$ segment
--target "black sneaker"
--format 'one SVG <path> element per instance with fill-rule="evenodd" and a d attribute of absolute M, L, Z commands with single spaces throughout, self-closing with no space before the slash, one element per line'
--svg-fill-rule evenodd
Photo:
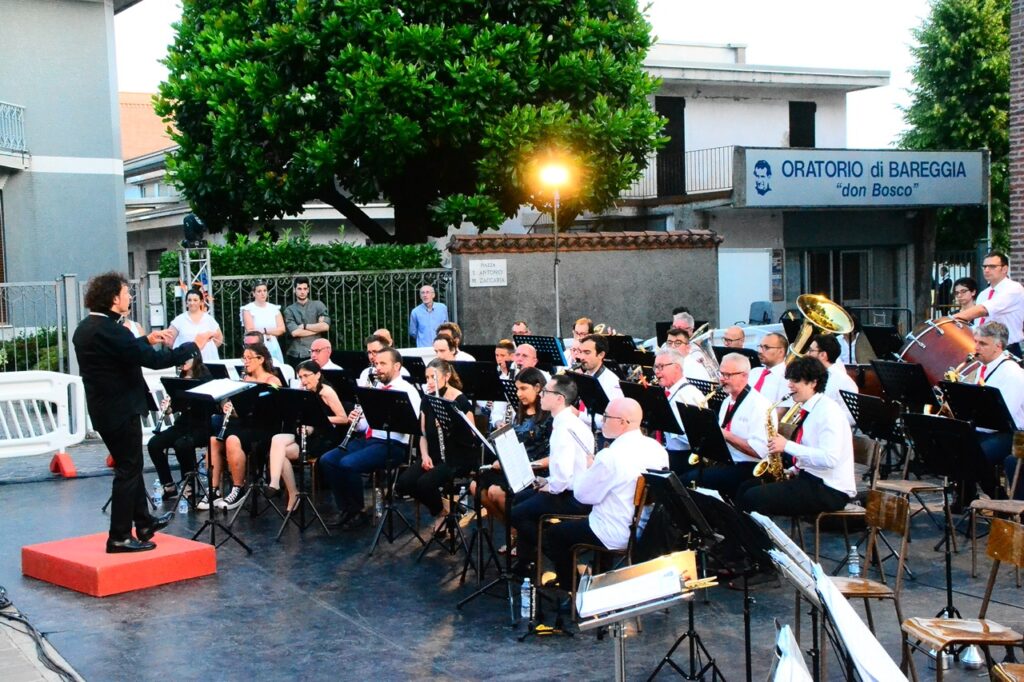
<path fill-rule="evenodd" d="M 163 486 L 162 500 L 166 501 L 174 499 L 178 496 L 178 490 L 176 484 L 172 483 Z"/>
<path fill-rule="evenodd" d="M 204 495 L 196 505 L 196 509 L 203 511 L 209 510 L 210 506 L 210 499 L 213 498 L 215 506 L 220 500 L 220 492 L 218 488 L 214 488 Z"/>
<path fill-rule="evenodd" d="M 233 510 L 239 506 L 244 502 L 247 487 L 233 486 L 226 496 L 214 502 L 214 506 L 219 509 Z"/>

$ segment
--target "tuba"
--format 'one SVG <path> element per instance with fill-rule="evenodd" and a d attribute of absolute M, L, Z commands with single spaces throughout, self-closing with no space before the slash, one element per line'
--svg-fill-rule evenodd
<path fill-rule="evenodd" d="M 707 323 L 700 328 L 700 333 L 693 336 L 690 342 L 691 348 L 695 349 L 698 354 L 698 361 L 707 369 L 712 381 L 720 381 L 721 377 L 720 363 L 719 363 L 712 347 L 712 339 L 714 330 L 708 329 L 704 331 L 708 326 Z"/>
<path fill-rule="evenodd" d="M 802 357 L 805 353 L 811 338 L 815 333 L 825 333 L 839 335 L 846 334 L 854 330 L 854 321 L 847 311 L 823 295 L 813 294 L 803 294 L 797 298 L 797 306 L 804 318 L 804 322 L 798 332 L 797 337 L 791 344 L 787 353 L 786 362 L 790 362 L 797 357 Z"/>

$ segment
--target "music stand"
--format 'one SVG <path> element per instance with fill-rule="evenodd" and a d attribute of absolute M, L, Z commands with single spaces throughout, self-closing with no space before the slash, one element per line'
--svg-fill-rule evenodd
<path fill-rule="evenodd" d="M 186 399 L 204 403 L 209 407 L 215 407 L 230 398 L 233 402 L 248 393 L 255 393 L 258 387 L 248 383 L 233 381 L 229 379 L 215 379 L 183 392 Z M 230 526 L 222 523 L 215 518 L 215 507 L 213 499 L 208 499 L 209 505 L 208 517 L 191 538 L 194 542 L 208 527 L 210 531 L 210 544 L 217 548 L 226 543 L 229 538 L 237 543 L 251 555 L 253 550 L 233 532 Z M 212 491 L 212 454 L 211 462 L 207 470 L 207 489 Z M 227 537 L 219 543 L 217 542 L 216 533 L 219 528 Z"/>
<path fill-rule="evenodd" d="M 758 352 L 752 349 L 744 348 L 735 348 L 720 346 L 711 346 L 717 360 L 720 364 L 725 355 L 732 353 L 737 353 L 747 358 L 750 362 L 751 368 L 760 367 L 762 364 L 760 360 Z"/>
<path fill-rule="evenodd" d="M 535 348 L 539 363 L 545 363 L 551 366 L 568 366 L 568 362 L 565 357 L 564 347 L 562 339 L 550 336 L 528 335 L 513 335 L 514 342 L 517 346 L 523 343 L 527 343 Z"/>
<path fill-rule="evenodd" d="M 621 364 L 637 364 L 635 360 L 636 344 L 632 336 L 621 334 L 604 335 L 608 348 L 605 358 L 606 360 L 613 360 Z"/>
<path fill-rule="evenodd" d="M 718 383 L 699 379 L 687 379 L 690 383 L 700 391 L 705 396 L 713 390 L 715 391 L 707 401 L 707 407 L 712 410 L 717 414 L 720 410 L 722 404 L 727 396 L 722 386 Z"/>
<path fill-rule="evenodd" d="M 877 373 L 885 395 L 889 399 L 903 404 L 909 410 L 913 408 L 922 409 L 924 405 L 937 409 L 939 405 L 931 385 L 921 364 L 879 360 L 875 359 L 870 362 Z"/>
<path fill-rule="evenodd" d="M 1016 430 L 1016 426 L 999 389 L 992 386 L 981 386 L 960 382 L 940 381 L 939 385 L 951 410 L 957 419 L 971 422 L 975 428 L 988 429 L 996 432 L 1011 433 Z"/>
<path fill-rule="evenodd" d="M 896 357 L 903 345 L 904 341 L 899 335 L 895 326 L 889 325 L 874 326 L 870 325 L 862 325 L 861 330 L 871 345 L 873 350 L 878 358 Z"/>
<path fill-rule="evenodd" d="M 857 428 L 864 434 L 873 439 L 885 442 L 886 462 L 879 465 L 879 471 L 884 479 L 897 465 L 892 462 L 892 455 L 894 450 L 900 449 L 900 463 L 906 456 L 906 446 L 898 422 L 901 407 L 896 403 L 874 396 L 840 390 L 840 396 L 853 417 Z M 873 478 L 870 487 L 874 486 Z"/>
<path fill-rule="evenodd" d="M 496 344 L 481 345 L 482 344 L 463 344 L 458 349 L 472 356 L 477 359 L 493 357 L 494 351 L 495 353 Z M 492 361 L 490 364 L 497 364 Z"/>
<path fill-rule="evenodd" d="M 422 357 L 410 356 L 403 357 L 401 364 L 409 373 L 409 378 L 410 383 L 421 385 L 426 383 L 425 373 L 426 365 Z"/>
<path fill-rule="evenodd" d="M 500 376 L 495 362 L 482 362 L 454 361 L 453 366 L 463 384 L 463 391 L 472 401 L 504 401 L 505 395 L 499 382 Z"/>
<path fill-rule="evenodd" d="M 331 354 L 331 360 L 336 364 L 353 374 L 358 376 L 361 371 L 370 365 L 368 355 L 362 351 L 340 350 L 334 350 Z"/>
<path fill-rule="evenodd" d="M 179 414 L 178 420 L 185 418 L 190 427 L 192 437 L 194 442 L 202 442 L 197 435 L 196 425 L 200 423 L 200 418 L 205 419 L 209 413 L 204 409 L 201 416 L 197 415 L 193 416 L 193 403 L 182 396 L 182 393 L 209 380 L 209 378 L 197 379 L 183 379 L 172 377 L 161 377 L 161 381 L 166 393 L 171 399 L 171 411 Z M 191 499 L 186 498 L 189 507 L 195 509 L 196 502 L 206 493 L 197 466 L 185 474 L 179 482 L 179 491 L 174 503 L 175 510 L 184 494 L 187 485 L 191 485 L 193 494 Z"/>
<path fill-rule="evenodd" d="M 206 365 L 210 371 L 212 379 L 230 379 L 229 373 L 227 365 L 220 363 L 214 363 L 212 362 Z"/>
<path fill-rule="evenodd" d="M 952 571 L 951 565 L 953 525 L 949 499 L 951 480 L 976 481 L 978 465 L 986 462 L 972 426 L 969 422 L 937 416 L 917 414 L 903 414 L 904 429 L 913 443 L 916 454 L 934 471 L 943 477 L 943 507 L 945 520 L 944 535 L 945 552 L 946 604 L 936 617 L 961 618 L 960 614 L 953 604 Z"/>
<path fill-rule="evenodd" d="M 596 434 L 597 430 L 596 423 L 596 415 L 604 413 L 610 401 L 607 395 L 597 379 L 590 375 L 577 372 L 566 372 L 565 376 L 571 378 L 577 386 L 579 399 L 583 402 L 590 417 L 592 431 Z"/>
<path fill-rule="evenodd" d="M 677 402 L 675 406 L 687 434 L 691 451 L 699 457 L 697 484 L 701 485 L 705 466 L 707 461 L 729 466 L 733 465 L 732 455 L 724 438 L 721 427 L 718 421 L 718 413 L 709 409 Z"/>
<path fill-rule="evenodd" d="M 664 393 L 664 389 L 660 386 L 643 386 L 639 384 L 628 382 L 621 382 L 620 385 L 623 391 L 624 396 L 635 400 L 641 405 L 643 415 L 642 423 L 649 431 L 654 430 L 672 434 L 679 434 L 684 432 L 684 426 L 680 421 Z"/>
<path fill-rule="evenodd" d="M 393 446 L 390 441 L 392 432 L 408 435 L 411 441 L 421 434 L 419 419 L 408 395 L 403 391 L 395 391 L 362 387 L 357 387 L 356 394 L 363 411 L 363 416 L 371 428 L 386 434 L 386 442 L 389 448 Z M 385 463 L 385 482 L 382 514 L 370 547 L 369 556 L 372 556 L 382 535 L 392 544 L 397 536 L 394 527 L 395 515 L 423 545 L 424 541 L 409 521 L 394 504 L 394 482 L 397 466 L 389 457 Z M 401 442 L 395 441 L 401 446 Z"/>
<path fill-rule="evenodd" d="M 323 519 L 310 498 L 310 493 L 305 490 L 305 466 L 307 462 L 307 441 L 306 426 L 326 432 L 332 431 L 333 426 L 328 419 L 324 404 L 319 395 L 313 392 L 300 389 L 281 389 L 277 398 L 277 404 L 283 424 L 292 426 L 294 432 L 298 432 L 299 456 L 299 478 L 296 483 L 298 502 L 294 508 L 286 511 L 283 521 L 275 540 L 279 540 L 289 522 L 295 523 L 301 533 L 315 522 L 319 522 L 328 536 L 332 535 Z M 307 505 L 314 515 L 307 520 L 306 513 Z M 286 460 L 285 466 L 292 466 Z M 293 518 L 298 511 L 298 519 Z"/>
<path fill-rule="evenodd" d="M 663 346 L 667 340 L 668 332 L 672 327 L 673 321 L 669 321 L 667 322 L 655 322 L 655 329 L 656 333 L 655 335 L 657 347 L 659 348 Z"/>

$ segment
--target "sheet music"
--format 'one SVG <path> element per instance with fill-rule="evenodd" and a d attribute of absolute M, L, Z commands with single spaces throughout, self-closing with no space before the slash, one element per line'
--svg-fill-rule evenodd
<path fill-rule="evenodd" d="M 514 492 L 518 492 L 533 484 L 535 476 L 525 448 L 518 438 L 514 430 L 509 428 L 493 438 L 494 449 L 511 488 Z"/>
<path fill-rule="evenodd" d="M 679 594 L 682 590 L 681 576 L 673 566 L 663 570 L 650 572 L 635 578 L 604 587 L 579 592 L 577 596 L 577 610 L 580 617 L 584 618 L 599 614 L 603 614 Z"/>
<path fill-rule="evenodd" d="M 252 387 L 253 384 L 246 382 L 236 381 L 229 379 L 215 379 L 187 390 L 188 393 L 198 395 L 204 395 L 216 400 L 221 400 L 236 394 Z"/>

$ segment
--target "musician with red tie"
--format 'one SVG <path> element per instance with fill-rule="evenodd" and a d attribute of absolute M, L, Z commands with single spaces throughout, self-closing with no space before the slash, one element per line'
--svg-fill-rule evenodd
<path fill-rule="evenodd" d="M 766 515 L 800 516 L 841 510 L 856 494 L 851 430 L 842 409 L 824 394 L 828 373 L 822 363 L 815 358 L 805 356 L 794 360 L 787 366 L 785 374 L 793 400 L 803 405 L 791 440 L 779 434 L 768 441 L 769 454 L 781 453 L 784 465 L 790 465 L 796 474 L 784 480 L 762 485 L 759 480 L 748 481 L 739 487 L 736 498 L 737 507 L 745 511 L 756 511 Z"/>
<path fill-rule="evenodd" d="M 679 427 L 678 432 L 662 434 L 663 444 L 668 452 L 670 469 L 681 477 L 689 471 L 688 459 L 691 450 L 689 441 L 674 403 L 681 403 L 691 405 L 701 405 L 703 401 L 703 394 L 685 378 L 683 367 L 686 358 L 675 349 L 667 348 L 656 353 L 654 364 L 654 371 L 657 382 L 664 389 L 666 397 L 670 404 Z"/>
<path fill-rule="evenodd" d="M 977 374 L 977 383 L 997 388 L 1001 394 L 1017 430 L 1024 430 L 1024 370 L 1005 352 L 1008 336 L 1007 327 L 999 322 L 989 321 L 975 330 L 975 350 L 978 360 L 983 363 Z M 997 466 L 1007 461 L 1011 465 L 1007 472 L 1009 481 L 1016 463 L 1011 453 L 1013 433 L 1009 432 L 1000 433 L 978 431 L 978 437 L 980 446 L 990 466 L 979 472 L 979 483 L 984 491 L 992 497 L 997 497 L 998 475 Z M 973 496 L 969 485 L 961 502 L 966 505 Z"/>
<path fill-rule="evenodd" d="M 764 336 L 758 348 L 758 355 L 763 367 L 753 368 L 749 377 L 749 382 L 753 389 L 765 397 L 771 403 L 775 403 L 784 398 L 788 392 L 785 375 L 787 369 L 785 361 L 789 345 L 787 338 L 782 333 L 769 333 Z"/>
<path fill-rule="evenodd" d="M 983 260 L 983 275 L 989 286 L 980 293 L 975 304 L 956 313 L 952 318 L 965 322 L 976 320 L 975 326 L 980 327 L 987 322 L 996 321 L 1005 325 L 1009 335 L 1006 350 L 1020 357 L 1021 353 L 1020 343 L 1024 335 L 1024 286 L 1008 277 L 1008 260 L 1005 254 L 990 251 Z"/>

